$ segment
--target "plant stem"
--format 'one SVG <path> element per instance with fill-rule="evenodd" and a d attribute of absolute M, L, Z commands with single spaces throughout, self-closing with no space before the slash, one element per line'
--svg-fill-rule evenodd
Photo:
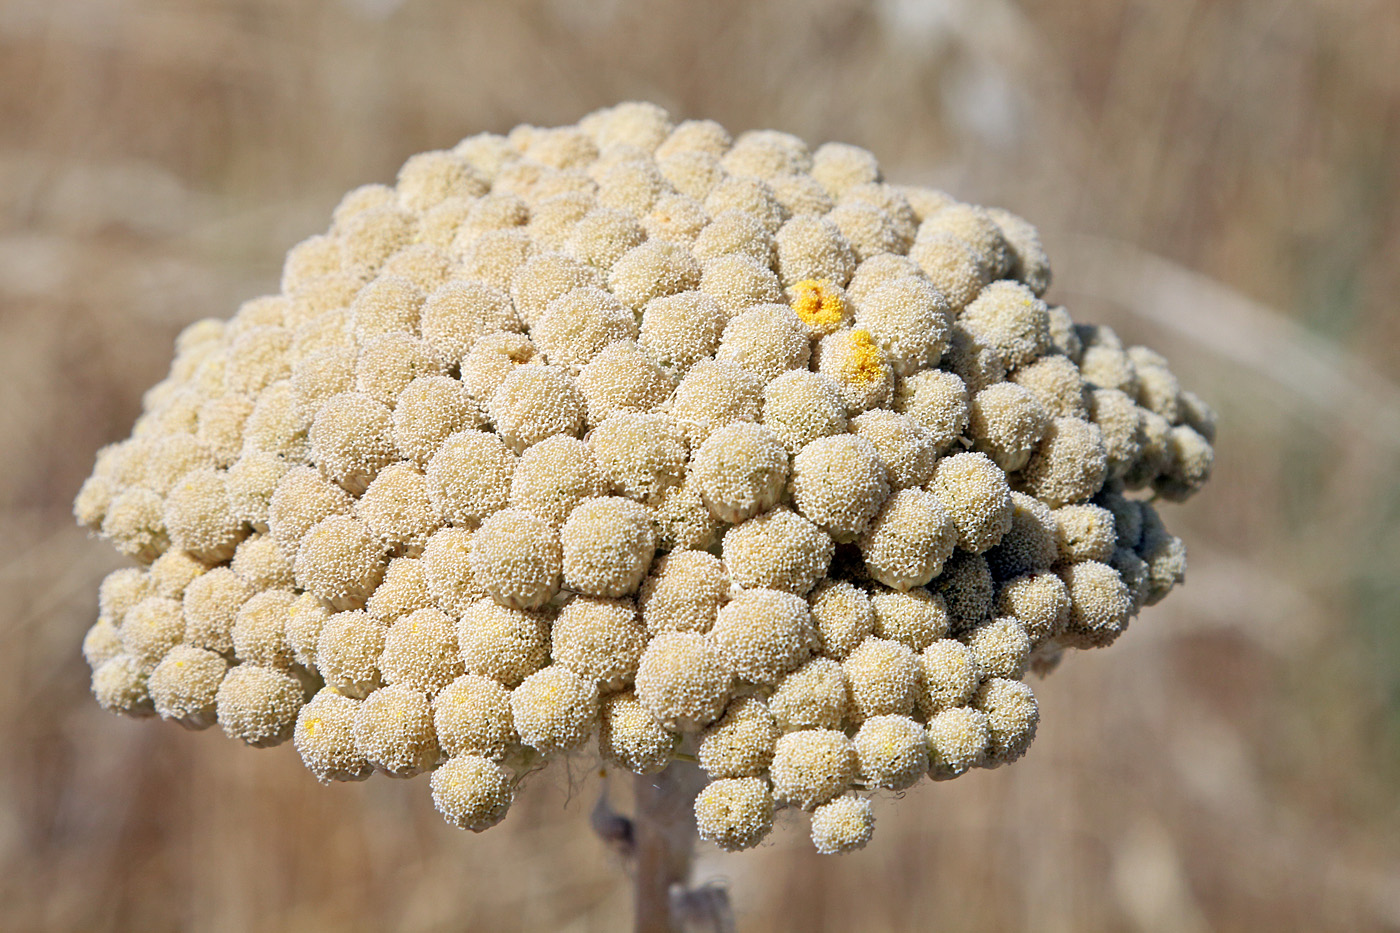
<path fill-rule="evenodd" d="M 692 764 L 677 761 L 655 775 L 639 775 L 634 778 L 635 813 L 633 817 L 635 933 L 677 933 L 682 928 L 672 913 L 672 890 L 677 884 L 684 888 L 690 871 L 695 835 L 693 799 L 701 783 L 700 771 Z"/>

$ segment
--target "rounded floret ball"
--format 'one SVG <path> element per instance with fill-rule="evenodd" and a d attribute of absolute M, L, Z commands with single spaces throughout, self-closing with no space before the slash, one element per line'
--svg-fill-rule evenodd
<path fill-rule="evenodd" d="M 362 698 L 379 687 L 382 681 L 377 662 L 383 650 L 387 627 L 362 609 L 334 613 L 324 623 L 316 642 L 316 656 L 317 668 L 327 685 L 348 696 Z"/>
<path fill-rule="evenodd" d="M 245 533 L 243 523 L 231 512 L 224 472 L 211 469 L 199 469 L 186 474 L 171 489 L 164 502 L 163 522 L 171 543 L 207 563 L 219 563 L 230 558 Z"/>
<path fill-rule="evenodd" d="M 842 329 L 820 339 L 815 352 L 816 370 L 835 385 L 848 412 L 857 413 L 888 404 L 893 394 L 895 374 L 887 355 L 866 328 Z"/>
<path fill-rule="evenodd" d="M 427 770 L 435 764 L 440 753 L 433 721 L 431 704 L 426 694 L 405 684 L 394 684 L 376 690 L 357 707 L 352 727 L 356 747 L 374 767 L 394 777 L 411 777 Z"/>
<path fill-rule="evenodd" d="M 990 616 L 995 595 L 993 579 L 986 559 L 981 555 L 959 551 L 945 564 L 945 571 L 935 583 L 936 588 L 945 601 L 955 630 L 972 626 Z"/>
<path fill-rule="evenodd" d="M 1076 365 L 1066 357 L 1058 355 L 1048 355 L 1016 370 L 1009 377 L 1011 382 L 1029 390 L 1053 419 L 1066 418 L 1086 419 L 1088 412 L 1085 386 Z"/>
<path fill-rule="evenodd" d="M 991 284 L 963 309 L 959 317 L 960 323 L 996 349 L 1007 367 L 1012 370 L 1032 362 L 1051 348 L 1048 308 L 1028 287 L 1012 281 L 999 281 Z"/>
<path fill-rule="evenodd" d="M 359 701 L 340 694 L 332 688 L 323 688 L 300 710 L 294 729 L 294 744 L 306 767 L 320 782 L 364 780 L 373 772 L 373 767 L 357 747 L 354 738 L 354 723 Z"/>
<path fill-rule="evenodd" d="M 974 698 L 973 706 L 986 715 L 988 740 L 987 745 L 989 759 L 994 765 L 1008 764 L 1020 758 L 1034 739 L 1039 720 L 1038 705 L 1030 686 L 1020 681 L 994 677 L 984 682 Z"/>
<path fill-rule="evenodd" d="M 924 370 L 936 363 L 946 349 L 951 323 L 951 312 L 942 295 L 925 278 L 910 275 L 894 279 L 873 289 L 857 302 L 854 318 L 856 326 L 867 330 L 884 352 L 895 372 L 902 375 Z"/>
<path fill-rule="evenodd" d="M 846 675 L 840 663 L 830 658 L 817 657 L 782 679 L 768 701 L 768 707 L 782 731 L 794 731 L 804 729 L 839 729 L 846 716 L 850 701 Z"/>
<path fill-rule="evenodd" d="M 148 689 L 148 674 L 136 660 L 124 653 L 118 653 L 96 667 L 92 672 L 91 689 L 97 702 L 105 709 L 123 715 L 139 718 L 154 715 L 155 711 Z"/>
<path fill-rule="evenodd" d="M 499 823 L 505 816 L 513 800 L 514 785 L 512 773 L 489 759 L 469 754 L 450 758 L 435 769 L 429 780 L 435 807 L 449 824 L 476 832 L 485 830 Z"/>
<path fill-rule="evenodd" d="M 187 645 L 178 645 L 171 649 L 151 673 L 148 682 L 148 690 L 156 711 L 162 718 L 173 720 L 188 728 L 202 729 L 212 725 L 216 719 L 216 700 L 219 687 L 228 669 L 228 662 L 220 655 L 208 650 Z"/>
<path fill-rule="evenodd" d="M 509 508 L 491 515 L 474 534 L 471 541 L 470 562 L 477 581 L 500 605 L 520 609 L 537 609 L 547 604 L 559 590 L 564 566 L 564 552 L 560 542 L 561 533 L 543 519 L 523 509 Z"/>
<path fill-rule="evenodd" d="M 606 489 L 604 477 L 588 444 L 573 437 L 557 435 L 530 447 L 518 460 L 511 480 L 509 500 L 511 506 L 529 511 L 555 525 L 562 525 L 569 514 L 581 501 L 603 495 Z"/>
<path fill-rule="evenodd" d="M 404 616 L 391 624 L 385 634 L 384 647 L 378 662 L 385 683 L 404 685 L 432 697 L 462 673 L 463 665 L 459 652 L 454 621 L 439 609 L 423 608 Z"/>
<path fill-rule="evenodd" d="M 953 373 L 936 370 L 928 370 L 900 380 L 893 406 L 927 431 L 936 451 L 940 453 L 949 448 L 968 426 L 970 415 L 968 389 L 963 380 Z"/>
<path fill-rule="evenodd" d="M 562 368 L 532 364 L 514 368 L 491 396 L 488 406 L 492 420 L 501 439 L 518 453 L 531 445 L 557 434 L 579 435 L 585 423 L 586 401 L 577 384 Z"/>
<path fill-rule="evenodd" d="M 1012 578 L 1003 583 L 998 590 L 996 613 L 1017 618 L 1024 627 L 1033 644 L 1039 644 L 1059 635 L 1068 623 L 1071 606 L 1069 592 L 1060 576 L 1045 569 Z"/>
<path fill-rule="evenodd" d="M 791 491 L 794 505 L 807 518 L 826 529 L 838 543 L 853 541 L 866 530 L 889 495 L 888 475 L 876 449 L 871 443 L 855 435 L 845 434 L 818 439 L 807 446 L 793 459 Z"/>
<path fill-rule="evenodd" d="M 1059 640 L 1066 645 L 1084 648 L 1106 646 L 1115 640 L 1126 628 L 1132 614 L 1133 602 L 1131 595 L 1117 572 L 1107 564 L 1092 559 L 1064 566 L 1059 572 L 1067 587 L 1070 603 L 1069 619 Z"/>
<path fill-rule="evenodd" d="M 942 596 L 919 587 L 906 591 L 888 590 L 872 594 L 870 601 L 875 617 L 874 634 L 881 638 L 899 642 L 916 651 L 921 651 L 934 641 L 943 637 L 948 633 L 951 623 L 948 611 Z"/>
<path fill-rule="evenodd" d="M 685 432 L 681 425 L 669 416 L 655 413 L 620 413 L 607 418 L 589 434 L 588 443 L 605 482 L 612 490 L 637 501 L 657 505 L 667 492 L 685 481 L 688 452 Z"/>
<path fill-rule="evenodd" d="M 710 637 L 725 659 L 727 668 L 750 683 L 772 685 L 784 674 L 796 668 L 810 653 L 814 634 L 807 604 L 800 596 L 771 589 L 742 590 L 720 609 Z"/>
<path fill-rule="evenodd" d="M 784 445 L 790 454 L 795 454 L 817 438 L 846 433 L 848 423 L 846 406 L 839 388 L 828 377 L 805 370 L 793 370 L 776 377 L 764 387 L 762 417 L 763 425 Z"/>
<path fill-rule="evenodd" d="M 332 397 L 320 407 L 310 427 L 311 457 L 326 476 L 353 494 L 361 493 L 376 474 L 397 456 L 397 448 L 393 440 L 392 414 L 387 406 L 363 393 L 349 392 Z"/>
<path fill-rule="evenodd" d="M 911 648 L 901 643 L 872 636 L 865 639 L 842 663 L 850 691 L 849 720 L 857 723 L 877 715 L 910 715 L 915 708 L 920 671 L 918 657 Z"/>
<path fill-rule="evenodd" d="M 946 780 L 960 776 L 970 769 L 983 763 L 992 739 L 988 714 L 979 709 L 964 706 L 943 710 L 929 717 L 927 727 L 931 778 L 938 780 Z"/>
<path fill-rule="evenodd" d="M 599 742 L 600 753 L 605 760 L 614 762 L 637 774 L 649 774 L 663 770 L 671 761 L 677 742 L 677 736 L 666 729 L 653 713 L 639 701 L 632 691 L 611 695 L 603 701 L 600 721 Z"/>
<path fill-rule="evenodd" d="M 970 650 L 979 670 L 984 677 L 1018 678 L 1024 674 L 1028 665 L 1032 644 L 1024 626 L 1015 617 L 1006 616 L 980 623 L 958 637 Z"/>
<path fill-rule="evenodd" d="M 928 583 L 941 572 L 944 563 L 952 554 L 959 541 L 958 527 L 936 495 L 919 489 L 903 489 L 889 497 L 859 542 L 867 570 L 874 579 L 897 590 L 908 590 Z"/>
<path fill-rule="evenodd" d="M 734 676 L 723 651 L 710 638 L 695 632 L 664 632 L 651 639 L 642 654 L 635 680 L 638 699 L 668 728 L 689 729 L 708 724 L 721 714 L 728 699 Z"/>
<path fill-rule="evenodd" d="M 638 618 L 633 600 L 583 596 L 577 596 L 564 606 L 551 627 L 551 656 L 554 662 L 606 687 L 615 687 L 633 678 L 646 640 L 645 629 Z"/>
<path fill-rule="evenodd" d="M 1006 472 L 1013 472 L 1024 467 L 1039 444 L 1048 426 L 1049 417 L 1038 400 L 1029 390 L 1013 383 L 997 383 L 981 390 L 972 399 L 969 406 L 969 431 L 978 450 L 984 452 Z"/>
<path fill-rule="evenodd" d="M 654 360 L 632 340 L 619 340 L 610 344 L 597 354 L 580 372 L 576 385 L 585 397 L 588 424 L 594 427 L 615 414 L 648 412 L 655 409 L 669 397 L 676 385 L 675 378 Z"/>
<path fill-rule="evenodd" d="M 883 715 L 866 719 L 852 738 L 857 757 L 859 779 L 869 789 L 880 788 L 892 790 L 903 790 L 917 783 L 929 769 L 929 762 L 926 735 L 923 726 L 907 716 Z"/>
<path fill-rule="evenodd" d="M 846 581 L 828 579 L 821 582 L 811 595 L 809 601 L 821 652 L 831 658 L 842 661 L 874 631 L 875 616 L 871 601 L 866 591 Z"/>
<path fill-rule="evenodd" d="M 1107 562 L 1117 546 L 1116 522 L 1112 513 L 1099 505 L 1084 504 L 1063 506 L 1054 512 L 1058 559 L 1062 563 L 1075 563 L 1088 560 Z"/>
<path fill-rule="evenodd" d="M 971 701 L 983 673 L 973 652 L 964 643 L 951 639 L 944 638 L 935 641 L 924 648 L 919 657 L 922 677 L 918 702 L 920 710 L 930 722 L 937 713 L 964 705 Z"/>
<path fill-rule="evenodd" d="M 182 641 L 185 629 L 181 601 L 150 595 L 129 610 L 119 630 L 123 650 L 146 671 L 151 670 L 169 650 Z"/>
<path fill-rule="evenodd" d="M 749 309 L 736 314 L 725 327 L 716 359 L 737 364 L 766 382 L 787 371 L 806 368 L 811 350 L 807 328 L 790 308 L 783 304 L 765 303 L 752 305 Z"/>
<path fill-rule="evenodd" d="M 566 586 L 573 591 L 590 596 L 619 597 L 635 593 L 650 565 L 657 546 L 650 513 L 644 506 L 623 497 L 604 497 L 584 501 L 573 510 L 558 536 L 562 551 L 562 572 Z"/>
<path fill-rule="evenodd" d="M 677 387 L 671 402 L 670 415 L 684 425 L 691 445 L 697 449 L 716 429 L 733 422 L 758 420 L 763 384 L 756 376 L 734 364 L 711 360 L 703 360 L 690 369 Z"/>
<path fill-rule="evenodd" d="M 482 599 L 470 605 L 463 613 L 458 625 L 458 641 L 462 657 L 467 671 L 491 678 L 509 686 L 514 686 L 542 667 L 548 658 L 550 638 L 548 618 L 539 613 L 505 607 L 490 599 Z"/>
<path fill-rule="evenodd" d="M 1101 489 L 1107 470 L 1107 456 L 1100 430 L 1096 425 L 1078 418 L 1054 417 L 1050 423 L 1041 444 L 1020 475 L 1020 481 L 1026 490 L 1052 508 L 1089 499 Z"/>
<path fill-rule="evenodd" d="M 654 299 L 646 305 L 641 318 L 638 344 L 658 362 L 681 374 L 716 351 L 729 316 L 712 296 L 700 291 L 688 291 Z"/>
<path fill-rule="evenodd" d="M 931 477 L 937 457 L 937 448 L 932 434 L 905 415 L 882 409 L 863 413 L 851 420 L 851 427 L 856 435 L 870 442 L 875 448 L 885 466 L 892 487 L 896 490 L 925 485 Z"/>
<path fill-rule="evenodd" d="M 753 847 L 763 840 L 772 829 L 774 812 L 774 797 L 767 781 L 757 777 L 718 779 L 705 787 L 696 797 L 694 807 L 697 829 L 701 838 L 715 843 L 727 851 L 738 851 Z"/>
<path fill-rule="evenodd" d="M 1012 499 L 1005 475 L 989 457 L 979 453 L 961 453 L 940 460 L 929 488 L 944 507 L 957 530 L 959 546 L 967 551 L 979 554 L 996 545 L 1010 528 L 1012 517 Z"/>
<path fill-rule="evenodd" d="M 707 729 L 701 736 L 699 755 L 700 765 L 712 779 L 760 776 L 766 771 L 772 760 L 776 743 L 782 733 L 775 716 L 762 701 L 754 697 L 742 697 L 733 701 L 722 718 Z"/>
<path fill-rule="evenodd" d="M 778 739 L 770 771 L 775 795 L 781 800 L 809 811 L 843 793 L 858 776 L 858 758 L 854 744 L 843 732 L 831 729 L 813 729 L 786 733 Z"/>
<path fill-rule="evenodd" d="M 298 713 L 306 702 L 302 684 L 288 673 L 252 664 L 241 664 L 230 670 L 220 683 L 216 695 L 217 719 L 225 734 L 255 747 L 268 747 L 280 744 L 291 737 Z"/>
<path fill-rule="evenodd" d="M 515 727 L 524 743 L 547 755 L 579 748 L 589 736 L 598 716 L 598 684 L 560 665 L 551 665 L 532 674 L 511 692 L 510 702 Z"/>
<path fill-rule="evenodd" d="M 690 631 L 706 633 L 713 627 L 719 608 L 728 600 L 732 584 L 724 565 L 716 556 L 702 551 L 675 550 L 656 561 L 649 575 L 640 588 L 638 604 L 643 622 L 650 637 L 666 631 Z"/>
<path fill-rule="evenodd" d="M 298 597 L 291 589 L 274 589 L 256 593 L 238 610 L 231 634 L 235 655 L 240 661 L 281 669 L 289 667 L 293 660 L 293 653 L 286 637 L 286 622 Z"/>
<path fill-rule="evenodd" d="M 190 644 L 220 653 L 228 653 L 233 649 L 232 630 L 237 613 L 242 606 L 256 591 L 228 567 L 217 567 L 195 579 L 186 588 L 181 603 L 184 619 L 183 639 Z"/>
<path fill-rule="evenodd" d="M 425 467 L 450 436 L 461 430 L 482 427 L 484 420 L 466 389 L 458 380 L 439 374 L 431 374 L 417 377 L 398 395 L 393 415 L 393 439 L 400 454 L 420 467 Z"/>
<path fill-rule="evenodd" d="M 813 812 L 811 826 L 811 839 L 817 851 L 824 855 L 842 854 L 864 848 L 873 836 L 874 826 L 873 805 L 869 799 L 846 794 L 817 807 Z"/>
<path fill-rule="evenodd" d="M 387 553 L 381 540 L 365 522 L 350 516 L 332 515 L 320 521 L 308 531 L 298 547 L 294 568 L 297 585 L 326 600 L 337 609 L 351 609 L 361 607 L 381 581 L 387 560 Z"/>
<path fill-rule="evenodd" d="M 739 523 L 777 504 L 784 490 L 788 474 L 788 454 L 779 439 L 764 426 L 748 422 L 739 422 L 722 427 L 712 433 L 696 451 L 691 468 L 697 480 L 706 505 L 719 519 L 731 523 Z"/>
<path fill-rule="evenodd" d="M 1033 497 L 1022 492 L 1012 492 L 1012 524 L 997 545 L 986 552 L 985 557 L 994 576 L 1003 580 L 1034 571 L 1048 569 L 1059 560 L 1058 529 L 1054 511 Z"/>
<path fill-rule="evenodd" d="M 748 589 L 767 588 L 803 596 L 813 588 L 826 573 L 834 553 L 834 545 L 830 536 L 815 524 L 786 508 L 779 507 L 731 527 L 724 535 L 722 552 L 725 564 L 737 585 Z"/>
<path fill-rule="evenodd" d="M 456 678 L 433 697 L 432 706 L 434 728 L 443 754 L 450 757 L 468 754 L 481 756 L 494 761 L 500 761 L 518 740 L 514 725 L 510 702 L 510 691 L 497 681 L 472 673 L 466 673 Z"/>

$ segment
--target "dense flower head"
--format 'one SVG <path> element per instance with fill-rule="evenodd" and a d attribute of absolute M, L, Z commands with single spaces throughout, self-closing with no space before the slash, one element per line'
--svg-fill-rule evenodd
<path fill-rule="evenodd" d="M 607 767 L 652 774 L 678 759 L 698 760 L 712 781 L 694 802 L 699 834 L 731 851 L 759 844 L 784 806 L 810 811 L 813 844 L 826 854 L 862 848 L 875 828 L 870 796 L 1015 761 L 1033 741 L 1040 712 L 1026 677 L 1069 650 L 1106 646 L 1185 577 L 1185 548 L 1147 499 L 1177 502 L 1199 491 L 1212 469 L 1216 415 L 1174 376 L 1165 358 L 1046 301 L 1051 265 L 1033 226 L 1006 210 L 968 205 L 936 189 L 887 184 L 873 154 L 840 142 L 815 147 L 773 130 L 731 136 L 713 121 L 676 122 L 654 105 L 627 104 L 590 114 L 573 127 L 486 134 L 407 160 L 393 185 L 364 185 L 343 198 L 328 229 L 289 251 L 279 294 L 245 302 L 230 321 L 196 321 L 179 336 L 170 375 L 148 393 L 132 437 L 102 449 L 74 504 L 77 519 L 139 564 L 108 575 L 83 649 L 99 704 L 118 713 L 222 730 L 256 748 L 291 741 L 318 781 L 430 773 L 431 798 L 448 823 L 479 832 L 504 819 L 524 777 L 552 759 L 597 755 Z"/>

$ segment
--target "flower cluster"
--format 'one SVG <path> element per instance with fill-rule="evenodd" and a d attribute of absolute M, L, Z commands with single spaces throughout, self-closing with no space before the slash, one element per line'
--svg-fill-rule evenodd
<path fill-rule="evenodd" d="M 291 740 L 319 780 L 430 774 L 432 798 L 447 821 L 478 832 L 502 820 L 526 771 L 590 746 L 615 766 L 649 774 L 678 758 L 697 759 L 711 780 L 694 803 L 700 834 L 732 850 L 758 844 L 781 806 L 810 810 L 814 845 L 830 854 L 864 846 L 874 828 L 869 794 L 1013 762 L 1028 749 L 1039 721 L 1027 670 L 1048 670 L 1066 649 L 1106 646 L 1184 576 L 1184 550 L 1147 499 L 1183 500 L 1209 477 L 1215 416 L 1154 353 L 1045 303 L 1051 269 L 1032 226 L 1012 214 L 959 202 L 940 191 L 888 184 L 868 151 L 764 130 L 732 137 L 713 121 L 676 122 L 652 105 L 624 103 L 557 130 L 526 126 L 410 158 L 393 186 L 365 185 L 343 198 L 328 229 L 288 253 L 279 294 L 246 302 L 230 321 L 200 320 L 180 334 L 170 375 L 148 392 L 131 438 L 103 449 L 74 506 L 77 518 L 141 565 L 113 572 L 101 585 L 99 618 L 83 642 L 98 702 L 119 713 L 211 727 L 259 748 Z"/>

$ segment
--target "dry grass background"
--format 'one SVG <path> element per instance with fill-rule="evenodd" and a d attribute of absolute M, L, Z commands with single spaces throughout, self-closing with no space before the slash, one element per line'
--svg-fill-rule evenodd
<path fill-rule="evenodd" d="M 162 376 L 178 328 L 275 286 L 284 249 L 323 226 L 344 189 L 390 178 L 407 155 L 524 121 L 555 125 L 622 98 L 651 98 L 679 114 L 870 146 L 895 180 L 934 182 L 969 200 L 1006 205 L 1038 222 L 1057 268 L 1054 294 L 1076 313 L 1167 352 L 1179 374 L 1223 412 L 1215 482 L 1167 518 L 1191 546 L 1190 582 L 1107 651 L 1077 656 L 1036 689 L 1045 715 L 1036 748 L 1016 767 L 915 790 L 881 805 L 871 848 L 836 861 L 814 855 L 798 823 L 752 854 L 704 853 L 700 876 L 730 885 L 742 930 L 1400 930 L 1400 197 L 1400 8 L 1391 0 L 815 0 L 432 2 L 428 0 L 3 0 L 0 28 L 0 539 L 0 919 L 5 930 L 611 930 L 627 925 L 628 898 L 618 865 L 585 828 L 600 783 L 588 770 L 536 780 L 503 826 L 479 837 L 447 829 L 432 811 L 424 780 L 319 788 L 288 748 L 255 753 L 212 734 L 113 719 L 91 702 L 77 643 L 95 613 L 96 581 L 119 560 L 73 527 L 68 506 L 99 445 L 126 435 L 144 389 Z"/>

